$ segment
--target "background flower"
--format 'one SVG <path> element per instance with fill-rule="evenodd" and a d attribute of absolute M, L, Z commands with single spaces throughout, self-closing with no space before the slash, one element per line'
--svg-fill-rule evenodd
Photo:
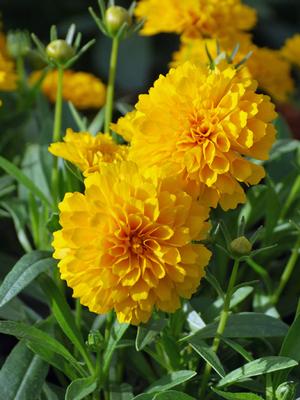
<path fill-rule="evenodd" d="M 294 64 L 299 67 L 300 67 L 300 34 L 297 34 L 292 37 L 287 39 L 282 49 L 282 53 L 285 58 L 290 62 Z"/>
<path fill-rule="evenodd" d="M 265 176 L 263 167 L 252 162 L 243 156 L 264 160 L 268 158 L 268 154 L 275 138 L 275 130 L 271 122 L 275 117 L 274 107 L 267 96 L 255 93 L 257 84 L 233 67 L 228 65 L 212 70 L 205 67 L 198 67 L 188 62 L 175 69 L 172 69 L 167 76 L 160 76 L 147 95 L 141 95 L 135 107 L 140 117 L 135 119 L 130 115 L 133 133 L 129 158 L 138 163 L 142 168 L 157 165 L 169 172 L 181 174 L 189 186 L 197 191 L 201 201 L 215 207 L 219 201 L 223 209 L 235 208 L 239 202 L 245 202 L 245 194 L 239 182 L 250 184 L 256 184 Z M 122 129 L 127 125 L 121 120 Z"/>
<path fill-rule="evenodd" d="M 186 193 L 182 191 L 179 184 L 171 179 L 162 179 L 157 169 L 152 169 L 140 174 L 136 165 L 128 162 L 117 164 L 108 164 L 101 168 L 101 172 L 90 175 L 85 182 L 86 189 L 85 194 L 75 193 L 67 193 L 59 207 L 62 230 L 55 233 L 53 245 L 55 249 L 54 257 L 60 259 L 59 265 L 61 276 L 74 291 L 74 297 L 79 297 L 82 304 L 88 306 L 91 311 L 98 313 L 105 313 L 112 309 L 116 311 L 119 321 L 135 324 L 147 321 L 150 317 L 154 307 L 170 313 L 180 307 L 180 297 L 189 298 L 197 288 L 211 254 L 203 245 L 190 243 L 195 239 L 199 240 L 204 238 L 209 226 L 205 221 L 208 216 L 208 210 L 202 207 Z"/>

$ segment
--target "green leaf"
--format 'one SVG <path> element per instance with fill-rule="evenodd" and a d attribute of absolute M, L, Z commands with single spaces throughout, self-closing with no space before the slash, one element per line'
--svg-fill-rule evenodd
<path fill-rule="evenodd" d="M 232 340 L 227 338 L 221 337 L 221 340 L 230 347 L 244 358 L 245 358 L 245 360 L 249 362 L 254 360 L 251 354 L 246 350 L 238 343 Z"/>
<path fill-rule="evenodd" d="M 33 181 L 29 178 L 17 167 L 12 163 L 1 156 L 0 157 L 0 168 L 1 168 L 6 171 L 9 175 L 14 177 L 18 182 L 24 186 L 32 193 L 41 200 L 41 202 L 45 204 L 47 207 L 52 208 L 52 204 L 42 191 L 35 185 Z"/>
<path fill-rule="evenodd" d="M 226 374 L 224 369 L 219 358 L 213 350 L 203 341 L 196 338 L 198 337 L 192 337 L 189 341 L 190 344 L 193 349 L 217 372 L 219 376 L 224 377 Z"/>
<path fill-rule="evenodd" d="M 76 347 L 81 354 L 85 361 L 90 371 L 93 372 L 93 366 L 90 357 L 88 353 L 82 336 L 77 326 L 73 315 L 68 304 L 65 299 L 62 295 L 60 291 L 54 283 L 46 274 L 40 277 L 40 282 L 44 291 L 50 299 L 52 312 L 61 328 L 66 335 Z"/>
<path fill-rule="evenodd" d="M 132 391 L 132 387 L 129 385 L 125 383 L 124 383 L 120 385 L 111 385 L 110 388 L 110 400 L 132 400 L 133 396 Z"/>
<path fill-rule="evenodd" d="M 265 374 L 268 373 L 293 367 L 298 365 L 298 362 L 288 357 L 272 356 L 257 359 L 246 364 L 241 367 L 236 369 L 228 374 L 218 382 L 218 387 L 229 385 L 244 379 Z"/>
<path fill-rule="evenodd" d="M 64 346 L 50 335 L 35 327 L 29 325 L 22 322 L 6 321 L 0 321 L 0 333 L 14 336 L 20 339 L 25 339 L 28 344 L 32 343 L 36 344 L 37 349 L 39 345 L 43 351 L 43 349 L 47 349 L 55 353 L 60 355 L 73 365 L 76 370 L 83 376 L 86 376 L 85 370 L 79 365 L 77 361 Z"/>
<path fill-rule="evenodd" d="M 180 371 L 173 372 L 165 376 L 152 384 L 146 391 L 146 393 L 154 393 L 166 391 L 187 381 L 191 379 L 198 374 L 194 371 L 186 370 L 182 370 Z"/>
<path fill-rule="evenodd" d="M 88 125 L 87 131 L 94 135 L 95 135 L 100 132 L 103 127 L 104 123 L 105 112 L 105 108 L 104 107 L 99 110 L 99 111 L 89 126 Z"/>
<path fill-rule="evenodd" d="M 293 323 L 289 329 L 287 334 L 283 342 L 279 355 L 286 357 L 290 357 L 300 363 L 300 333 L 299 335 L 300 329 L 300 314 L 298 314 L 295 319 Z M 278 373 L 274 377 L 274 383 L 275 387 L 279 386 L 283 382 L 284 382 L 288 375 L 288 371 L 283 371 Z"/>
<path fill-rule="evenodd" d="M 79 400 L 87 398 L 85 397 L 87 396 L 95 391 L 97 387 L 96 377 L 91 376 L 93 377 L 90 377 L 78 379 L 72 382 L 71 383 L 68 387 L 66 391 L 65 400 Z"/>
<path fill-rule="evenodd" d="M 184 393 L 176 391 L 165 391 L 167 392 L 160 393 L 154 396 L 154 400 L 196 400 L 195 398 L 188 395 Z"/>
<path fill-rule="evenodd" d="M 7 275 L 4 280 L 0 288 L 0 307 L 1 307 L 15 297 L 19 293 L 28 285 L 40 274 L 45 271 L 56 266 L 56 262 L 53 258 L 49 258 L 50 253 L 45 251 L 35 251 L 25 255 L 16 263 L 12 269 Z"/>
<path fill-rule="evenodd" d="M 261 313 L 240 313 L 229 316 L 227 325 L 222 336 L 232 338 L 243 338 L 272 337 L 283 337 L 287 332 L 288 326 L 280 320 Z M 199 339 L 213 338 L 216 334 L 218 323 L 217 321 L 206 326 L 192 335 L 184 337 L 181 341 L 190 340 L 190 337 L 195 336 Z"/>
<path fill-rule="evenodd" d="M 155 395 L 154 394 L 150 394 L 145 393 L 141 394 L 133 398 L 132 400 L 153 400 Z"/>
<path fill-rule="evenodd" d="M 0 395 L 1 399 L 10 400 L 34 400 L 38 398 L 48 371 L 48 365 L 28 349 L 23 341 L 16 345 L 7 358 L 0 371 L 0 385 L 1 391 Z"/>
<path fill-rule="evenodd" d="M 111 332 L 107 346 L 104 353 L 103 360 L 103 371 L 107 372 L 109 368 L 111 359 L 115 349 L 118 343 L 130 325 L 126 324 L 121 324 L 116 321 L 113 326 Z"/>
<path fill-rule="evenodd" d="M 160 319 L 158 320 L 152 320 L 147 324 L 140 325 L 137 330 L 136 340 L 135 342 L 136 350 L 139 351 L 152 342 L 158 334 L 162 332 L 165 327 L 167 323 L 166 319 Z"/>
<path fill-rule="evenodd" d="M 212 387 L 211 389 L 220 396 L 225 399 L 230 400 L 264 400 L 262 397 L 252 393 L 233 393 L 221 391 L 217 389 Z"/>

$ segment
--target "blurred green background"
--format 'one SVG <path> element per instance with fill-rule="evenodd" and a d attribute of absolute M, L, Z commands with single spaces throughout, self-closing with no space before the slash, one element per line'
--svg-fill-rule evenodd
<path fill-rule="evenodd" d="M 97 0 L 0 0 L 0 8 L 3 18 L 5 30 L 18 28 L 27 29 L 31 32 L 35 32 L 41 39 L 47 42 L 49 35 L 49 29 L 52 24 L 56 24 L 62 35 L 71 23 L 75 22 L 78 28 L 83 34 L 85 41 L 97 37 L 97 45 L 82 58 L 75 68 L 92 72 L 106 81 L 107 77 L 107 68 L 109 52 L 109 41 L 100 34 L 87 10 L 90 5 L 97 9 Z M 117 86 L 120 96 L 128 96 L 127 101 L 134 101 L 137 94 L 146 90 L 156 78 L 158 74 L 166 72 L 168 63 L 171 58 L 171 53 L 178 47 L 178 39 L 176 35 L 165 35 L 146 37 L 136 36 L 122 44 L 120 52 Z M 300 31 L 300 0 L 247 0 L 246 2 L 257 9 L 259 14 L 259 21 L 254 33 L 255 42 L 260 45 L 278 49 L 286 38 Z M 131 4 L 131 0 L 116 0 L 117 4 L 127 7 Z"/>

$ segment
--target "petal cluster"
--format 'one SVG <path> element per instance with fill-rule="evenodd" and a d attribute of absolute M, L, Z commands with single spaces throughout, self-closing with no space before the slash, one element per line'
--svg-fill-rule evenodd
<path fill-rule="evenodd" d="M 138 118 L 131 118 L 133 136 L 128 158 L 139 164 L 142 169 L 156 165 L 163 169 L 167 175 L 176 173 L 186 181 L 190 191 L 197 193 L 203 203 L 215 207 L 219 202 L 224 210 L 236 207 L 238 203 L 245 201 L 245 195 L 241 183 L 248 185 L 257 184 L 265 175 L 264 168 L 248 159 L 266 160 L 270 149 L 275 139 L 275 130 L 271 122 L 277 116 L 268 96 L 256 93 L 257 84 L 229 64 L 212 70 L 206 67 L 198 67 L 188 62 L 172 70 L 165 76 L 160 76 L 148 93 L 140 96 L 136 107 Z M 123 129 L 126 125 L 121 119 L 120 123 Z"/>
<path fill-rule="evenodd" d="M 85 193 L 67 193 L 63 201 L 59 204 L 61 230 L 55 233 L 53 245 L 55 249 L 54 257 L 60 260 L 59 265 L 61 276 L 73 290 L 74 297 L 79 297 L 82 304 L 88 306 L 91 312 L 105 313 L 112 309 L 116 310 L 118 321 L 136 324 L 148 321 L 154 308 L 173 313 L 180 305 L 180 297 L 188 298 L 196 291 L 211 254 L 203 245 L 192 244 L 193 240 L 204 239 L 209 226 L 207 222 L 208 210 L 202 207 L 171 178 L 163 178 L 157 168 L 149 169 L 141 173 L 136 164 L 127 161 L 114 164 L 105 164 L 100 173 L 96 172 L 85 179 Z"/>
<path fill-rule="evenodd" d="M 136 16 L 141 19 L 145 19 L 145 24 L 142 33 L 146 35 L 151 35 L 163 32 L 173 32 L 190 37 L 221 37 L 231 35 L 238 31 L 243 31 L 251 29 L 256 24 L 256 13 L 254 9 L 242 4 L 240 0 L 166 0 L 162 1 L 158 0 L 142 0 L 138 2 L 136 10 Z"/>
<path fill-rule="evenodd" d="M 17 83 L 17 75 L 15 71 L 15 66 L 13 61 L 9 57 L 6 50 L 6 39 L 4 34 L 0 31 L 0 91 L 12 91 L 16 89 Z"/>
<path fill-rule="evenodd" d="M 288 61 L 297 66 L 300 67 L 300 34 L 297 34 L 292 37 L 286 40 L 286 41 L 283 48 L 282 49 L 282 53 L 283 55 Z"/>
<path fill-rule="evenodd" d="M 116 144 L 110 135 L 100 133 L 95 136 L 88 132 L 81 132 L 79 133 L 75 132 L 71 129 L 67 129 L 65 137 L 63 138 L 63 142 L 52 143 L 49 147 L 49 151 L 54 155 L 62 158 L 77 166 L 83 173 L 86 176 L 100 169 L 104 163 L 112 163 L 127 159 L 127 147 Z"/>
<path fill-rule="evenodd" d="M 101 107 L 104 105 L 106 97 L 106 88 L 100 79 L 89 73 L 83 72 L 76 72 L 71 70 L 67 70 L 64 72 L 63 87 L 63 96 L 64 100 L 72 102 L 75 107 L 79 109 L 96 109 Z M 43 81 L 42 86 L 43 93 L 48 97 L 50 101 L 54 103 L 56 98 L 58 75 L 57 70 L 49 72 Z M 30 79 L 34 84 L 40 77 L 42 73 L 38 71 L 33 73 Z"/>

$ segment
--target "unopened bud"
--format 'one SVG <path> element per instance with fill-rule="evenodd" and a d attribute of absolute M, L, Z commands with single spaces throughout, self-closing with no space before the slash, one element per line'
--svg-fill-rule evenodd
<path fill-rule="evenodd" d="M 47 54 L 50 59 L 60 62 L 65 62 L 72 58 L 75 54 L 75 51 L 73 47 L 68 44 L 65 40 L 58 39 L 53 41 L 49 43 L 46 49 Z"/>
<path fill-rule="evenodd" d="M 296 386 L 294 382 L 285 382 L 279 386 L 276 391 L 276 400 L 295 400 L 296 394 Z"/>
<path fill-rule="evenodd" d="M 30 42 L 30 38 L 28 32 L 24 31 L 20 31 L 18 30 L 16 31 L 12 31 L 8 32 L 7 39 L 7 50 L 10 56 L 16 59 L 19 57 L 23 57 L 27 55 L 30 50 L 31 45 Z"/>
<path fill-rule="evenodd" d="M 235 239 L 230 243 L 230 247 L 233 252 L 239 255 L 246 255 L 250 253 L 252 249 L 252 245 L 250 241 L 244 236 L 242 236 Z"/>
<path fill-rule="evenodd" d="M 87 344 L 91 351 L 97 352 L 99 349 L 103 347 L 104 343 L 104 339 L 102 335 L 99 331 L 95 330 L 91 330 L 88 336 Z"/>
<path fill-rule="evenodd" d="M 117 33 L 124 23 L 127 23 L 129 27 L 132 23 L 132 19 L 129 13 L 125 8 L 118 6 L 111 6 L 106 10 L 105 19 L 105 24 L 109 32 L 109 33 L 113 35 Z"/>

